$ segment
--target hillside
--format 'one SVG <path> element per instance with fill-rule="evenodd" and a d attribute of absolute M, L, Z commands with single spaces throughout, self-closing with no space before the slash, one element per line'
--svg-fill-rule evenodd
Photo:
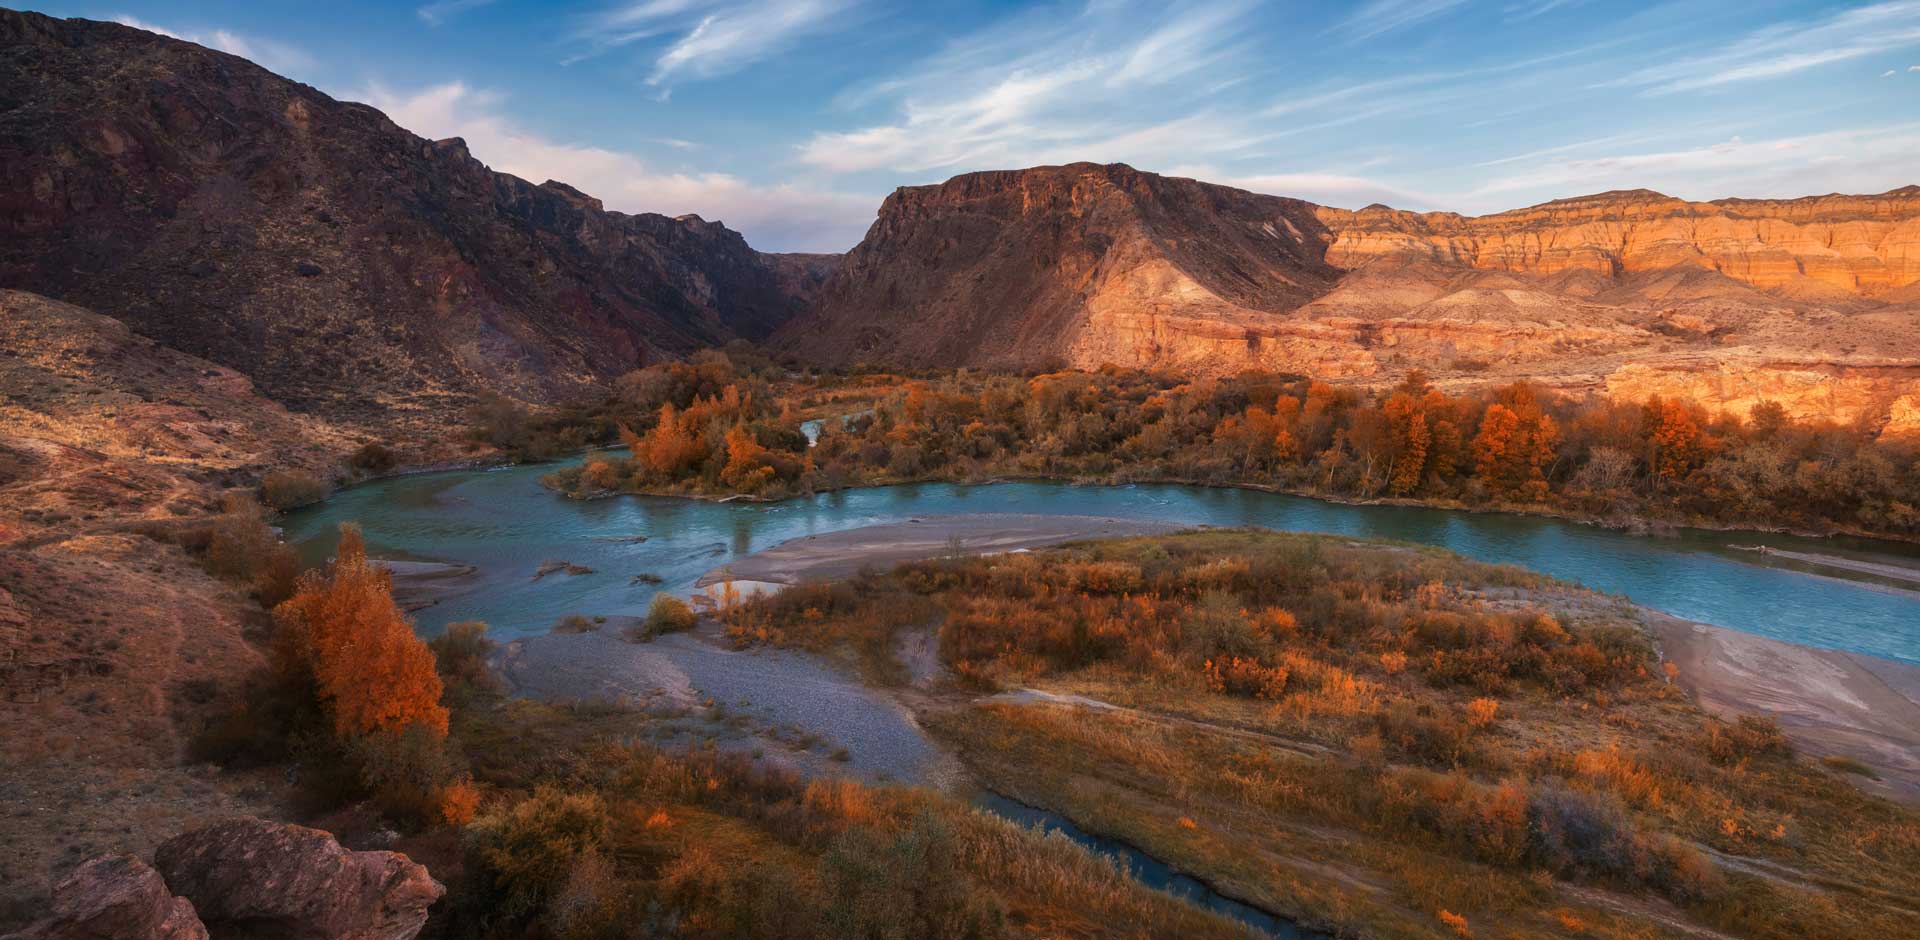
<path fill-rule="evenodd" d="M 1826 418 L 1903 432 L 1920 428 L 1919 262 L 1920 188 L 1867 197 L 1688 203 L 1644 191 L 1604 194 L 1479 218 L 1401 212 L 1378 206 L 1352 212 L 1114 166 L 1078 165 L 959 176 L 942 185 L 901 189 L 887 200 L 869 234 L 821 289 L 816 308 L 778 335 L 801 355 L 826 363 L 1029 368 L 1048 364 L 1161 368 L 1216 377 L 1254 368 L 1369 386 L 1390 384 L 1417 367 L 1449 386 L 1527 378 L 1574 391 L 1603 390 L 1626 399 L 1677 393 L 1741 412 L 1762 400 L 1780 401 L 1794 417 Z"/>
<path fill-rule="evenodd" d="M 262 657 L 256 646 L 267 617 L 242 586 L 215 578 L 182 546 L 147 534 L 205 529 L 229 487 L 246 487 L 267 469 L 299 466 L 329 478 L 357 439 L 312 416 L 294 413 L 258 395 L 245 375 L 141 338 L 118 320 L 23 292 L 0 290 L 0 519 L 0 718 L 9 730 L 0 746 L 0 795 L 20 810 L 0 817 L 0 925 L 36 910 L 13 908 L 17 893 L 35 891 L 86 855 L 111 849 L 144 851 L 196 818 L 270 810 L 272 798 L 243 780 L 212 775 L 185 760 L 186 737 Z"/>
<path fill-rule="evenodd" d="M 737 232 L 701 218 L 619 214 L 562 182 L 533 183 L 489 170 L 457 139 L 430 142 L 403 130 L 374 108 L 333 99 L 234 56 L 121 25 L 0 10 L 0 241 L 0 287 L 30 290 L 124 319 L 155 340 L 244 372 L 275 399 L 338 416 L 381 415 L 391 408 L 430 410 L 487 389 L 543 400 L 664 356 L 734 339 L 766 337 L 798 308 L 773 260 L 752 250 Z"/>
<path fill-rule="evenodd" d="M 1034 367 L 1053 362 L 1152 362 L 1175 367 L 1205 362 L 1197 344 L 1166 343 L 1166 333 L 1208 337 L 1206 341 L 1253 347 L 1263 315 L 1288 311 L 1330 288 L 1340 273 L 1323 258 L 1331 237 L 1308 203 L 1140 172 L 1123 165 L 1076 165 L 962 175 L 940 185 L 902 188 L 886 199 L 873 226 L 822 289 L 815 313 L 792 324 L 783 334 L 802 355 L 839 365 L 869 360 L 916 365 Z"/>

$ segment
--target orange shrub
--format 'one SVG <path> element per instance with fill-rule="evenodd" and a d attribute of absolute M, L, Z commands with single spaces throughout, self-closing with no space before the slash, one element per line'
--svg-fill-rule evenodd
<path fill-rule="evenodd" d="M 1210 690 L 1216 693 L 1278 701 L 1285 693 L 1289 673 L 1285 668 L 1268 666 L 1254 660 L 1233 657 L 1223 662 L 1207 661 L 1202 668 Z"/>
<path fill-rule="evenodd" d="M 480 793 L 471 780 L 460 780 L 442 787 L 436 796 L 441 820 L 450 827 L 459 828 L 466 826 L 475 818 L 480 800 Z"/>
<path fill-rule="evenodd" d="M 1488 727 L 1495 721 L 1498 709 L 1498 702 L 1494 699 L 1482 697 L 1475 699 L 1466 706 L 1467 722 L 1470 727 L 1479 729 Z"/>
<path fill-rule="evenodd" d="M 1460 940 L 1470 940 L 1472 934 L 1467 921 L 1465 917 L 1444 909 L 1437 912 L 1437 918 L 1455 934 Z"/>
<path fill-rule="evenodd" d="M 275 659 L 281 674 L 297 683 L 309 681 L 337 736 L 346 737 L 378 732 L 397 733 L 419 724 L 443 739 L 448 728 L 448 712 L 440 703 L 443 689 L 431 650 L 418 637 L 392 598 L 390 572 L 369 562 L 357 528 L 344 524 L 336 559 L 324 570 L 303 575 L 293 596 L 274 609 L 279 629 Z"/>

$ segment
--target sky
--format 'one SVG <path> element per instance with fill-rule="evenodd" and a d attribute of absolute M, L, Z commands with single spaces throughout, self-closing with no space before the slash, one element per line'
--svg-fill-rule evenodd
<path fill-rule="evenodd" d="M 697 213 L 739 229 L 762 251 L 842 251 L 859 241 L 887 192 L 971 171 L 1083 161 L 1115 162 L 1353 209 L 1372 203 L 1479 214 L 1612 189 L 1646 188 L 1689 199 L 1878 192 L 1920 182 L 1920 0 L 1872 2 L 1541 0 L 1248 0 L 907 3 L 887 0 L 475 0 L 286 2 L 282 0 L 88 0 L 27 4 L 48 14 L 120 21 L 243 56 L 340 99 L 368 102 L 425 138 L 462 137 L 490 167 L 538 182 L 558 178 L 625 212 Z"/>

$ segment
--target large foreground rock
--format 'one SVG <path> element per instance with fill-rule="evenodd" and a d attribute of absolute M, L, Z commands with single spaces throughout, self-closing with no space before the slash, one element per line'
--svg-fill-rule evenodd
<path fill-rule="evenodd" d="M 207 940 L 209 935 L 190 902 L 171 893 L 160 874 L 133 855 L 107 855 L 87 861 L 54 888 L 50 916 L 25 932 L 12 935 L 10 940 Z"/>
<path fill-rule="evenodd" d="M 276 940 L 406 940 L 415 936 L 426 922 L 428 909 L 445 891 L 423 867 L 399 853 L 384 851 L 350 852 L 324 831 L 242 816 L 182 834 L 159 846 L 154 863 L 173 891 L 190 900 L 216 939 L 269 938 Z"/>

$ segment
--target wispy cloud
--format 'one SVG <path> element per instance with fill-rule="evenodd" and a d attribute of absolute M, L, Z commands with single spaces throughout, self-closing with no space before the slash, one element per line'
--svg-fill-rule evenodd
<path fill-rule="evenodd" d="M 507 116 L 503 96 L 456 82 L 401 93 L 375 85 L 359 95 L 405 128 L 429 138 L 462 137 L 475 157 L 497 170 L 535 181 L 557 179 L 603 200 L 609 208 L 629 212 L 696 213 L 710 220 L 720 220 L 746 234 L 751 244 L 763 250 L 843 251 L 857 242 L 873 218 L 880 196 L 850 194 L 796 184 L 757 185 L 726 173 L 661 171 L 633 154 L 595 146 L 556 141 L 523 128 Z"/>
<path fill-rule="evenodd" d="M 1656 96 L 1711 88 L 1742 82 L 1783 77 L 1825 65 L 1900 50 L 1920 44 L 1920 0 L 1899 0 L 1845 10 L 1818 21 L 1770 25 L 1751 32 L 1726 46 L 1690 55 L 1680 55 L 1658 65 L 1642 68 L 1606 85 L 1616 87 L 1638 87 L 1644 95 Z"/>
<path fill-rule="evenodd" d="M 1537 18 L 1561 9 L 1585 4 L 1588 0 L 1532 0 L 1532 2 L 1526 2 L 1510 4 L 1505 10 L 1508 20 L 1514 22 L 1520 22 Z"/>
<path fill-rule="evenodd" d="M 650 86 L 667 86 L 676 81 L 708 79 L 735 72 L 785 49 L 807 35 L 835 31 L 852 25 L 851 15 L 863 0 L 635 0 L 605 9 L 585 19 L 574 37 L 587 48 L 568 61 L 575 61 L 618 48 L 645 43 L 655 47 L 652 70 L 646 80 Z"/>
<path fill-rule="evenodd" d="M 416 13 L 420 19 L 428 25 L 437 27 L 462 14 L 472 10 L 491 5 L 498 0 L 439 0 L 417 8 Z"/>
<path fill-rule="evenodd" d="M 215 29 L 206 32 L 166 28 L 122 14 L 113 18 L 116 23 L 176 39 L 194 43 L 244 58 L 278 73 L 290 74 L 312 68 L 315 62 L 314 58 L 296 46 L 261 37 L 245 36 L 226 29 Z"/>
<path fill-rule="evenodd" d="M 1920 151 L 1920 121 L 1754 140 L 1737 136 L 1715 143 L 1679 149 L 1619 153 L 1574 159 L 1530 161 L 1524 170 L 1508 173 L 1482 184 L 1458 199 L 1463 210 L 1484 211 L 1510 207 L 1521 197 L 1543 198 L 1623 188 L 1649 188 L 1688 198 L 1716 198 L 1733 194 L 1758 197 L 1788 197 L 1806 195 L 1809 186 L 1844 192 L 1878 192 L 1914 183 L 1912 154 Z"/>
<path fill-rule="evenodd" d="M 1209 100 L 1230 82 L 1253 54 L 1239 23 L 1250 4 L 1237 0 L 1162 5 L 1118 0 L 1077 9 L 1051 8 L 1018 15 L 958 40 L 911 71 L 847 92 L 839 103 L 850 108 L 886 105 L 898 114 L 893 120 L 851 130 L 816 133 L 798 149 L 803 163 L 832 172 L 887 170 L 912 174 L 965 167 L 1014 166 L 1085 159 L 1167 163 L 1244 149 L 1270 133 L 1255 125 L 1259 114 L 1215 105 Z"/>
<path fill-rule="evenodd" d="M 1438 17 L 1463 5 L 1466 0 L 1371 0 L 1334 26 L 1330 32 L 1355 42 L 1364 41 Z"/>
<path fill-rule="evenodd" d="M 1378 203 L 1406 209 L 1423 210 L 1445 207 L 1445 203 L 1432 196 L 1383 180 L 1347 172 L 1328 170 L 1274 173 L 1234 174 L 1210 165 L 1186 165 L 1170 168 L 1171 175 L 1185 176 L 1266 194 L 1293 197 L 1322 205 L 1355 208 Z"/>
<path fill-rule="evenodd" d="M 1882 78 L 1891 78 L 1898 74 L 1897 70 L 1889 69 L 1882 73 Z"/>

